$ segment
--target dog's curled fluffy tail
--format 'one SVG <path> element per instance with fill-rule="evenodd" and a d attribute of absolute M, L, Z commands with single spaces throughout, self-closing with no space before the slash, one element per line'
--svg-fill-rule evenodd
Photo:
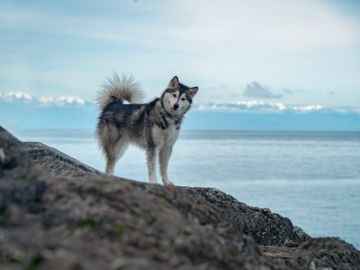
<path fill-rule="evenodd" d="M 125 74 L 121 74 L 121 79 L 115 72 L 112 78 L 107 78 L 108 82 L 100 86 L 103 88 L 99 91 L 98 96 L 95 102 L 98 107 L 101 111 L 109 104 L 113 102 L 118 100 L 123 102 L 127 101 L 130 103 L 142 103 L 144 98 L 144 94 L 139 84 L 132 75 L 129 76 Z"/>

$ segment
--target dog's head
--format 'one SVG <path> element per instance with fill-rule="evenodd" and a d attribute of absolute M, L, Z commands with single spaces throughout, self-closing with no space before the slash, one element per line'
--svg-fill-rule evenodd
<path fill-rule="evenodd" d="M 180 117 L 186 113 L 190 108 L 193 98 L 196 94 L 198 90 L 198 87 L 194 87 L 190 88 L 180 83 L 176 75 L 170 82 L 167 88 L 164 92 L 161 98 L 163 106 L 167 113 L 174 117 Z"/>

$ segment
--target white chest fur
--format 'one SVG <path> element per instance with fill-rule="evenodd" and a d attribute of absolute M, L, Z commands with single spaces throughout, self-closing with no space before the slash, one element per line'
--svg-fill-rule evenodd
<path fill-rule="evenodd" d="M 154 142 L 156 145 L 157 146 L 161 147 L 164 145 L 173 145 L 177 139 L 179 134 L 179 130 L 176 130 L 176 126 L 175 125 L 171 123 L 166 129 L 162 129 L 162 128 L 158 126 L 154 126 L 152 132 Z"/>

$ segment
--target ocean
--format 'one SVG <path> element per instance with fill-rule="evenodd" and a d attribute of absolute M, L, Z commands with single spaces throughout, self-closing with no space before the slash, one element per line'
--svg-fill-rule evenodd
<path fill-rule="evenodd" d="M 184 130 L 181 134 L 174 147 L 169 166 L 169 178 L 177 185 L 195 187 L 213 187 L 230 194 L 240 201 L 251 206 L 266 208 L 290 219 L 294 225 L 301 227 L 305 232 L 314 237 L 337 236 L 360 249 L 360 132 L 248 131 L 192 131 Z M 55 148 L 99 170 L 104 171 L 105 162 L 97 146 L 92 130 L 20 130 L 12 133 L 23 141 L 38 141 Z M 148 181 L 145 153 L 138 148 L 130 147 L 115 168 L 115 175 L 141 181 Z M 162 179 L 158 175 L 159 183 Z"/>

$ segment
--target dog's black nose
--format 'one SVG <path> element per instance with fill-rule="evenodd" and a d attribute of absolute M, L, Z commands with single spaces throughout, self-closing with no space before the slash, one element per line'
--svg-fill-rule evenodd
<path fill-rule="evenodd" d="M 176 102 L 173 106 L 175 110 L 176 108 L 176 111 L 179 107 L 179 104 L 177 103 Z"/>

